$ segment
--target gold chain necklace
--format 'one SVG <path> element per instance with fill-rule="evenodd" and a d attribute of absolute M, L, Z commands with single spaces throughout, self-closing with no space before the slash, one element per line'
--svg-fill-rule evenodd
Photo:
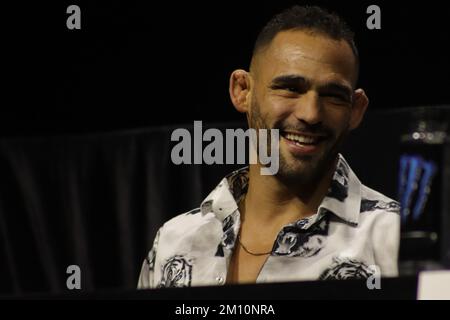
<path fill-rule="evenodd" d="M 243 249 L 245 252 L 251 255 L 256 256 L 262 256 L 266 255 L 271 254 L 272 250 L 267 252 L 261 253 L 256 253 L 252 252 L 249 250 L 242 244 L 240 236 L 240 232 L 239 231 L 237 238 L 237 240 L 239 244 Z M 238 206 L 242 205 L 245 206 L 245 195 L 243 195 L 238 202 Z"/>
<path fill-rule="evenodd" d="M 242 243 L 240 237 L 240 233 L 237 238 L 239 244 L 244 250 L 246 252 L 251 255 L 256 256 L 261 256 L 270 254 L 272 251 L 272 250 L 268 252 L 262 253 L 255 253 L 248 250 Z"/>

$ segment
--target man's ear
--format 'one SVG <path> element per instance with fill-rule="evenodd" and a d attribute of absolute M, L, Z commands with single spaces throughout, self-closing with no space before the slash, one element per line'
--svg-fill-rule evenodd
<path fill-rule="evenodd" d="M 363 89 L 358 89 L 354 91 L 353 101 L 350 122 L 350 130 L 357 128 L 360 124 L 363 118 L 369 103 L 369 100 Z"/>
<path fill-rule="evenodd" d="M 232 72 L 230 77 L 229 88 L 229 92 L 231 100 L 233 104 L 238 111 L 242 113 L 246 113 L 248 111 L 251 82 L 250 76 L 248 72 L 244 70 L 239 69 Z"/>

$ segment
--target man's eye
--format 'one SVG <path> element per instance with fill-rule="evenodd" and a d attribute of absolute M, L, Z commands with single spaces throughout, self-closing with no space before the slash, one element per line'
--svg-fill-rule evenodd
<path fill-rule="evenodd" d="M 272 86 L 273 91 L 274 90 L 278 90 L 287 91 L 293 93 L 299 93 L 300 91 L 301 90 L 297 87 L 293 86 L 285 86 L 279 85 L 281 86 Z"/>
<path fill-rule="evenodd" d="M 285 90 L 292 92 L 298 93 L 299 91 L 299 89 L 295 87 L 286 87 Z"/>
<path fill-rule="evenodd" d="M 324 94 L 323 97 L 330 98 L 334 100 L 332 101 L 337 101 L 341 103 L 348 103 L 351 101 L 346 97 L 341 95 L 335 94 Z"/>

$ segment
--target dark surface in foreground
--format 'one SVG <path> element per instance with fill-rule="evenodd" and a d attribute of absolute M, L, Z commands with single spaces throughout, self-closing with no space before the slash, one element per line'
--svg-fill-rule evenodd
<path fill-rule="evenodd" d="M 57 295 L 28 295 L 20 297 L 20 299 L 83 299 L 91 300 L 100 299 L 173 300 L 292 300 L 315 299 L 404 299 L 409 300 L 416 299 L 417 293 L 417 277 L 387 278 L 382 278 L 380 282 L 382 288 L 369 290 L 365 280 L 354 280 L 312 281 L 289 283 L 255 284 L 238 286 L 234 285 L 219 287 L 200 287 L 159 289 L 126 291 L 103 291 L 91 292 L 75 291 Z"/>

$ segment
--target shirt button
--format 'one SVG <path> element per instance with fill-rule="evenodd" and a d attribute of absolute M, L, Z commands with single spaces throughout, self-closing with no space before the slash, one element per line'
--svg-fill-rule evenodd
<path fill-rule="evenodd" d="M 217 275 L 216 280 L 218 284 L 223 284 L 224 282 L 224 278 L 220 276 L 218 276 Z"/>

